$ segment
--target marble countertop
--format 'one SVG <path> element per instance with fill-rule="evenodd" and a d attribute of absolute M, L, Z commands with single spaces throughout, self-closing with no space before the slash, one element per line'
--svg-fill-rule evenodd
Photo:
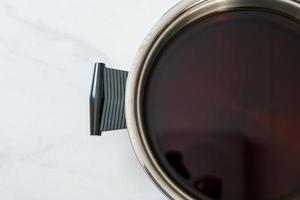
<path fill-rule="evenodd" d="M 106 62 L 108 66 L 120 69 L 129 70 L 136 52 L 144 37 L 161 15 L 179 0 L 121 0 L 115 1 L 93 0 L 51 0 L 46 1 L 34 0 L 0 0 L 0 112 L 0 200 L 115 200 L 160 200 L 165 198 L 151 182 L 141 168 L 134 154 L 126 130 L 104 133 L 102 137 L 89 137 L 89 113 L 88 101 L 93 67 L 93 63 L 97 61 Z"/>

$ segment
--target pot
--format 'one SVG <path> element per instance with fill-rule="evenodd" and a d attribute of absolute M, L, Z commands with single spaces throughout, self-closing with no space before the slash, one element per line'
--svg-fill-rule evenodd
<path fill-rule="evenodd" d="M 127 128 L 133 148 L 142 167 L 158 188 L 170 199 L 295 199 L 299 198 L 300 178 L 300 151 L 298 147 L 300 138 L 299 83 L 299 59 L 295 52 L 300 51 L 300 3 L 294 0 L 183 0 L 171 9 L 162 17 L 149 34 L 139 49 L 130 73 L 124 71 L 108 68 L 102 63 L 95 64 L 90 100 L 91 135 L 100 135 L 104 131 Z M 191 164 L 195 158 L 202 160 L 202 164 Z M 178 148 L 186 148 L 182 154 L 172 150 Z M 196 145 L 195 149 L 201 146 L 201 150 L 194 151 L 191 144 Z M 227 130 L 220 132 L 213 125 Z M 167 137 L 156 142 L 156 137 Z M 239 70 L 237 62 L 245 70 Z M 193 174 L 197 174 L 200 178 L 196 180 Z M 194 42 L 184 43 L 194 39 Z M 174 118 L 172 122 L 166 119 Z M 201 169 L 206 172 L 201 175 Z M 155 132 L 159 135 L 151 136 Z M 175 67 L 163 67 L 171 65 Z M 285 85 L 284 89 L 279 85 Z M 183 135 L 182 130 L 187 131 Z"/>

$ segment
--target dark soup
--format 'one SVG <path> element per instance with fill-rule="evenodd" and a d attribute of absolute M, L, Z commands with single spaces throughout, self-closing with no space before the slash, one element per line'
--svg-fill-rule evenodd
<path fill-rule="evenodd" d="M 152 146 L 152 150 L 165 172 L 182 188 L 198 199 L 247 200 L 300 199 L 300 23 L 290 17 L 264 10 L 238 10 L 215 14 L 196 21 L 179 31 L 165 44 L 156 57 L 149 73 L 145 86 L 143 108 L 145 130 Z"/>

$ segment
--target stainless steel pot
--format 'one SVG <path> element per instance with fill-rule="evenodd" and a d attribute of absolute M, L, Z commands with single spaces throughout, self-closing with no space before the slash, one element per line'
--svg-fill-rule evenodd
<path fill-rule="evenodd" d="M 99 63 L 95 65 L 95 69 L 90 101 L 91 121 L 91 135 L 100 135 L 102 131 L 111 130 L 128 127 L 129 136 L 138 159 L 147 174 L 165 195 L 171 199 L 184 199 L 188 200 L 195 199 L 191 195 L 179 186 L 165 173 L 152 152 L 146 137 L 142 121 L 143 115 L 141 106 L 144 84 L 153 60 L 158 52 L 173 35 L 184 27 L 198 19 L 206 16 L 220 12 L 241 9 L 253 9 L 270 10 L 276 12 L 280 15 L 287 15 L 297 20 L 300 20 L 300 3 L 295 0 L 183 0 L 166 13 L 159 21 L 145 39 L 138 52 L 128 78 L 125 91 L 125 84 L 127 77 L 127 72 L 105 68 L 104 64 Z M 125 105 L 125 117 L 123 110 Z M 207 199 L 203 195 L 203 199 Z"/>

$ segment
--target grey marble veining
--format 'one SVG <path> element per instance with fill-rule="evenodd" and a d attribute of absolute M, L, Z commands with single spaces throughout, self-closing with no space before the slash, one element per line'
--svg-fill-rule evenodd
<path fill-rule="evenodd" d="M 135 54 L 144 37 L 161 15 L 179 0 L 168 0 L 164 1 L 156 0 L 124 0 L 114 1 L 92 0 L 53 0 L 49 1 L 31 0 L 0 0 L 0 156 L 0 200 L 93 200 L 106 199 L 110 200 L 159 199 L 165 199 L 150 181 L 142 170 L 133 152 L 126 130 L 104 133 L 102 137 L 89 137 L 89 123 L 88 102 L 93 66 L 93 62 L 102 61 L 116 68 L 129 70 Z"/>

